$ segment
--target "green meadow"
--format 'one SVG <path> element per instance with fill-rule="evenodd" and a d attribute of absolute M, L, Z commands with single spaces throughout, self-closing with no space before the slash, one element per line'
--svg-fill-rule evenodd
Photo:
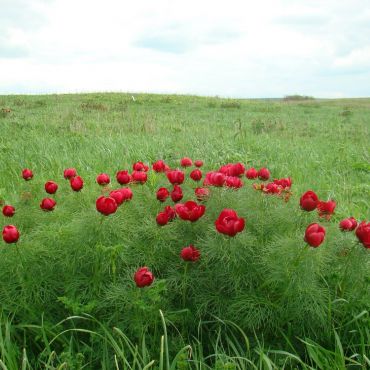
<path fill-rule="evenodd" d="M 142 94 L 98 93 L 92 94 L 25 96 L 0 96 L 0 204 L 12 204 L 17 211 L 13 218 L 0 217 L 1 228 L 9 224 L 16 225 L 22 235 L 17 245 L 0 242 L 0 369 L 366 369 L 370 367 L 370 254 L 351 232 L 340 232 L 338 222 L 352 215 L 359 221 L 370 220 L 370 99 L 317 100 L 309 99 L 240 100 L 208 97 Z M 268 167 L 273 179 L 292 177 L 292 194 L 288 202 L 277 196 L 263 194 L 252 187 L 255 182 L 244 177 L 242 189 L 212 188 L 204 216 L 194 223 L 178 219 L 160 228 L 154 218 L 171 201 L 157 202 L 156 191 L 161 187 L 170 187 L 165 175 L 149 171 L 147 183 L 130 185 L 134 195 L 132 200 L 120 206 L 115 214 L 105 217 L 96 211 L 95 200 L 105 191 L 95 181 L 97 175 L 104 172 L 111 176 L 110 190 L 120 188 L 114 176 L 118 170 L 132 170 L 132 163 L 142 161 L 150 166 L 161 158 L 172 168 L 179 168 L 181 157 L 204 160 L 203 173 L 219 169 L 222 164 L 241 162 L 247 167 Z M 303 212 L 299 206 L 300 196 L 308 190 L 314 190 L 321 200 L 334 199 L 337 205 L 331 220 L 320 219 L 316 212 Z M 247 221 L 244 231 L 231 238 L 216 232 L 214 223 L 223 208 L 232 208 Z M 306 227 L 315 221 L 326 228 L 325 242 L 317 248 L 309 248 L 303 240 Z M 38 206 L 45 196 L 44 183 L 49 180 L 57 181 L 59 189 L 53 198 L 58 202 L 53 212 L 44 212 Z M 133 280 L 134 273 L 140 266 L 148 266 L 156 277 L 151 287 L 137 288 Z M 62 174 L 67 167 L 74 167 L 85 182 L 81 192 L 73 192 Z M 198 262 L 186 263 L 179 257 L 181 248 L 193 243 L 202 253 Z M 195 183 L 189 177 L 187 168 L 183 201 L 194 199 Z M 35 177 L 26 183 L 21 176 L 22 168 L 31 168 Z"/>

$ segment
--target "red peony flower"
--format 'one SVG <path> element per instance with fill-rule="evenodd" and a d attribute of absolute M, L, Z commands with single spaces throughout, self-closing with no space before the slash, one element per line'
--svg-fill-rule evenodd
<path fill-rule="evenodd" d="M 144 171 L 133 171 L 132 175 L 131 176 L 133 181 L 137 183 L 144 184 L 147 180 L 147 173 Z"/>
<path fill-rule="evenodd" d="M 242 187 L 243 185 L 243 183 L 239 177 L 229 176 L 226 179 L 225 184 L 227 187 L 237 189 Z"/>
<path fill-rule="evenodd" d="M 314 191 L 309 190 L 302 195 L 300 199 L 300 205 L 301 209 L 302 209 L 309 212 L 312 211 L 317 208 L 318 203 L 319 201 L 318 197 Z"/>
<path fill-rule="evenodd" d="M 70 183 L 72 190 L 77 192 L 81 190 L 82 189 L 84 184 L 83 180 L 80 176 L 76 176 L 70 179 Z"/>
<path fill-rule="evenodd" d="M 355 218 L 351 217 L 343 220 L 339 223 L 339 226 L 342 231 L 353 231 L 357 226 L 357 222 Z"/>
<path fill-rule="evenodd" d="M 311 223 L 306 229 L 304 239 L 304 241 L 313 247 L 318 247 L 324 240 L 326 231 L 325 228 L 316 223 Z"/>
<path fill-rule="evenodd" d="M 324 217 L 329 220 L 331 216 L 334 212 L 336 206 L 336 202 L 332 200 L 330 200 L 326 202 L 322 201 L 319 201 L 317 205 L 318 212 L 320 217 Z"/>
<path fill-rule="evenodd" d="M 188 167 L 192 166 L 192 160 L 190 158 L 186 157 L 185 157 L 181 159 L 180 164 L 183 167 Z"/>
<path fill-rule="evenodd" d="M 267 181 L 270 177 L 270 173 L 268 169 L 266 168 L 261 168 L 258 172 L 258 176 L 260 180 L 265 181 Z"/>
<path fill-rule="evenodd" d="M 196 202 L 192 201 L 188 201 L 183 204 L 177 204 L 175 205 L 175 209 L 177 214 L 181 219 L 186 220 L 193 222 L 197 221 L 200 217 L 202 217 L 205 212 L 205 206 L 203 205 L 198 205 Z"/>
<path fill-rule="evenodd" d="M 194 169 L 190 174 L 190 178 L 195 181 L 200 181 L 202 177 L 202 171 L 198 169 Z"/>
<path fill-rule="evenodd" d="M 165 212 L 160 212 L 156 217 L 156 221 L 159 226 L 163 226 L 167 224 L 169 221 L 169 217 L 167 213 Z"/>
<path fill-rule="evenodd" d="M 116 212 L 118 206 L 114 198 L 110 197 L 100 196 L 96 201 L 96 207 L 97 211 L 98 211 L 104 215 L 107 216 Z"/>
<path fill-rule="evenodd" d="M 169 220 L 170 221 L 174 220 L 176 217 L 176 213 L 175 209 L 170 206 L 165 206 L 164 211 L 167 215 Z"/>
<path fill-rule="evenodd" d="M 198 167 L 198 168 L 203 166 L 203 161 L 201 160 L 195 160 L 194 163 L 195 166 Z"/>
<path fill-rule="evenodd" d="M 183 171 L 179 170 L 169 170 L 166 174 L 168 179 L 171 184 L 176 185 L 174 184 L 178 185 L 182 184 L 184 181 L 185 175 Z"/>
<path fill-rule="evenodd" d="M 219 172 L 208 172 L 206 175 L 206 176 L 203 183 L 204 186 L 214 186 L 221 187 L 224 185 L 226 178 L 224 174 Z"/>
<path fill-rule="evenodd" d="M 98 184 L 103 186 L 109 184 L 110 182 L 110 178 L 108 174 L 102 173 L 97 176 L 96 181 Z"/>
<path fill-rule="evenodd" d="M 289 190 L 291 187 L 292 183 L 292 179 L 289 177 L 290 178 L 274 179 L 273 183 L 277 184 L 279 186 L 284 190 Z"/>
<path fill-rule="evenodd" d="M 68 168 L 64 170 L 64 177 L 65 179 L 69 179 L 75 177 L 77 174 L 77 172 L 75 168 Z"/>
<path fill-rule="evenodd" d="M 118 183 L 122 185 L 130 183 L 131 179 L 131 175 L 125 170 L 121 170 L 116 173 L 116 179 Z"/>
<path fill-rule="evenodd" d="M 180 201 L 183 197 L 183 195 L 182 188 L 178 185 L 174 185 L 174 187 L 172 191 L 171 192 L 171 197 L 172 201 L 176 203 L 176 202 Z"/>
<path fill-rule="evenodd" d="M 246 177 L 249 179 L 256 179 L 258 176 L 258 171 L 256 169 L 252 167 L 253 168 L 251 168 L 246 171 Z"/>
<path fill-rule="evenodd" d="M 9 205 L 5 205 L 2 210 L 3 215 L 6 217 L 13 217 L 15 213 L 15 208 L 13 206 Z"/>
<path fill-rule="evenodd" d="M 134 275 L 134 280 L 137 286 L 137 287 L 142 288 L 146 286 L 150 286 L 153 282 L 154 281 L 154 277 L 147 267 L 142 267 L 138 269 Z"/>
<path fill-rule="evenodd" d="M 16 243 L 19 239 L 20 235 L 18 230 L 17 229 L 14 225 L 6 225 L 8 226 L 4 226 L 2 233 L 3 240 L 7 243 Z"/>
<path fill-rule="evenodd" d="M 163 160 L 159 160 L 154 163 L 153 163 L 152 167 L 154 171 L 158 173 L 163 172 L 167 172 L 165 171 L 169 170 L 169 167 Z"/>
<path fill-rule="evenodd" d="M 215 223 L 216 228 L 218 232 L 225 234 L 229 236 L 235 236 L 239 232 L 243 231 L 245 224 L 245 218 L 239 218 L 237 214 L 234 210 L 230 209 L 224 209 L 220 214 Z"/>
<path fill-rule="evenodd" d="M 112 198 L 116 201 L 118 207 L 119 206 L 124 202 L 124 195 L 120 188 L 119 190 L 114 190 L 109 193 L 109 197 Z"/>
<path fill-rule="evenodd" d="M 184 247 L 182 250 L 180 255 L 183 260 L 185 261 L 189 261 L 193 262 L 197 261 L 200 257 L 200 251 L 192 245 L 187 246 L 189 247 Z"/>
<path fill-rule="evenodd" d="M 48 181 L 47 183 L 46 181 L 44 188 L 45 186 L 45 191 L 50 194 L 55 194 L 58 188 L 58 185 L 53 181 Z"/>
<path fill-rule="evenodd" d="M 53 211 L 55 206 L 56 206 L 56 201 L 54 199 L 50 198 L 45 198 L 41 201 L 40 206 L 40 208 L 45 211 Z"/>
<path fill-rule="evenodd" d="M 23 179 L 27 181 L 31 180 L 33 178 L 33 174 L 32 170 L 28 169 L 23 169 L 22 174 Z"/>
<path fill-rule="evenodd" d="M 368 223 L 367 223 L 364 221 L 362 221 L 357 228 L 355 233 L 360 242 L 362 243 L 365 248 L 369 249 L 370 247 L 370 222 Z"/>
<path fill-rule="evenodd" d="M 123 196 L 123 200 L 124 202 L 127 201 L 131 200 L 133 197 L 133 193 L 131 189 L 127 187 L 126 188 L 122 188 L 117 190 L 121 192 Z"/>
<path fill-rule="evenodd" d="M 161 202 L 165 202 L 168 197 L 170 196 L 170 194 L 167 188 L 162 187 L 157 191 L 156 196 L 157 200 L 159 200 Z"/>
<path fill-rule="evenodd" d="M 149 169 L 149 167 L 142 162 L 137 162 L 133 164 L 133 170 L 136 171 L 142 171 L 147 172 Z"/>
<path fill-rule="evenodd" d="M 226 176 L 231 176 L 238 177 L 243 175 L 245 171 L 245 168 L 243 164 L 239 163 L 234 164 L 230 163 L 226 165 L 225 165 L 220 168 L 218 172 L 222 173 Z"/>
<path fill-rule="evenodd" d="M 275 183 L 269 183 L 265 185 L 263 184 L 262 184 L 263 186 L 261 190 L 265 193 L 270 194 L 280 194 L 282 191 L 283 190 L 281 186 L 280 186 Z"/>
<path fill-rule="evenodd" d="M 202 201 L 206 200 L 209 196 L 210 194 L 210 190 L 207 188 L 196 188 L 195 190 L 195 194 L 198 201 Z"/>

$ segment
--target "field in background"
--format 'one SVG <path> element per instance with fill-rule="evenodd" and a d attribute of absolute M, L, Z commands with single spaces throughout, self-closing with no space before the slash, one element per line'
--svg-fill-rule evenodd
<path fill-rule="evenodd" d="M 322 100 L 237 100 L 188 96 L 107 93 L 98 94 L 32 96 L 0 96 L 0 201 L 16 205 L 28 201 L 22 198 L 30 189 L 40 197 L 33 200 L 34 210 L 20 212 L 19 224 L 23 227 L 25 248 L 35 251 L 26 262 L 35 280 L 22 288 L 11 278 L 22 280 L 17 265 L 18 256 L 9 254 L 9 246 L 0 245 L 0 299 L 3 311 L 0 335 L 1 360 L 11 369 L 17 368 L 22 357 L 28 368 L 26 355 L 21 353 L 25 342 L 30 363 L 43 362 L 53 369 L 67 362 L 70 368 L 81 368 L 84 363 L 95 363 L 96 346 L 101 347 L 100 367 L 115 368 L 111 351 L 124 364 L 124 358 L 130 358 L 130 363 L 118 368 L 141 368 L 151 360 L 154 345 L 148 337 L 136 349 L 123 334 L 113 338 L 109 329 L 124 319 L 106 314 L 114 301 L 120 306 L 121 285 L 114 283 L 109 296 L 103 295 L 106 301 L 94 302 L 103 296 L 100 280 L 91 279 L 83 264 L 90 258 L 78 251 L 100 233 L 95 221 L 95 200 L 100 191 L 95 182 L 96 175 L 104 171 L 112 176 L 120 169 L 131 169 L 132 162 L 141 161 L 150 164 L 160 158 L 175 167 L 183 156 L 204 160 L 204 170 L 213 170 L 228 162 L 242 162 L 248 167 L 269 167 L 273 178 L 293 177 L 293 204 L 307 189 L 313 189 L 324 199 L 335 199 L 338 204 L 333 224 L 350 215 L 363 221 L 370 218 L 370 99 Z M 361 321 L 357 337 L 360 344 L 353 345 L 351 335 L 337 338 L 335 329 L 325 344 L 334 343 L 330 349 L 321 348 L 317 338 L 310 344 L 300 342 L 284 327 L 281 334 L 274 328 L 264 340 L 257 332 L 249 338 L 248 351 L 241 345 L 239 328 L 232 327 L 227 338 L 220 339 L 217 330 L 212 334 L 215 342 L 193 347 L 193 359 L 199 359 L 198 369 L 210 362 L 220 369 L 250 368 L 247 362 L 235 360 L 238 356 L 253 359 L 256 368 L 335 368 L 346 368 L 348 361 L 343 357 L 368 351 L 368 305 L 358 305 L 364 308 L 357 312 Z M 51 179 L 63 184 L 55 199 L 63 203 L 63 191 L 69 190 L 62 179 L 63 169 L 74 166 L 86 182 L 84 202 L 74 194 L 68 195 L 67 208 L 59 208 L 52 214 L 43 214 L 38 208 L 44 182 Z M 95 330 L 106 339 L 98 345 L 84 332 L 79 341 L 70 333 L 52 341 L 65 328 L 77 328 L 69 320 L 65 327 L 52 325 L 70 315 L 83 316 L 87 312 L 104 324 L 82 325 L 83 330 Z M 172 357 L 175 369 L 188 368 L 186 342 L 172 343 L 168 357 L 165 350 L 170 347 L 165 336 L 162 345 L 157 341 L 158 357 L 154 366 L 167 369 L 166 358 Z M 124 214 L 121 221 L 106 227 L 115 239 L 111 245 L 107 234 L 99 240 L 102 245 L 110 245 L 109 253 L 120 253 L 115 244 L 120 240 L 115 228 L 125 223 Z M 144 220 L 141 226 L 142 234 L 137 240 L 144 245 L 154 243 L 159 234 L 147 235 L 155 229 Z M 159 184 L 155 178 L 150 178 L 141 200 L 149 199 Z M 246 195 L 245 201 L 240 195 L 235 207 L 257 209 L 259 205 L 250 203 L 253 195 Z M 26 167 L 34 169 L 35 179 L 26 184 L 20 177 L 21 170 Z M 62 278 L 68 290 L 50 294 L 48 284 L 59 284 Z M 45 328 L 41 322 L 41 307 L 57 300 L 56 295 L 60 301 L 45 313 Z M 111 264 L 111 257 L 97 250 L 92 260 Z M 269 214 L 274 220 L 282 206 L 274 202 Z M 155 339 L 159 338 L 164 329 L 159 313 Z M 56 255 L 59 251 L 71 260 L 63 267 Z M 160 306 L 160 286 L 149 300 Z M 103 280 L 105 272 L 92 265 L 91 269 Z M 155 200 L 146 206 L 155 214 L 158 206 Z M 136 237 L 133 229 L 128 231 L 127 244 Z M 274 353 L 271 349 L 289 351 L 292 356 Z M 98 287 L 91 293 L 85 287 L 96 283 Z M 59 241 L 64 238 L 76 244 L 67 246 Z M 86 230 L 86 235 L 73 236 L 74 231 Z M 82 213 L 86 204 L 91 204 L 90 213 Z M 298 356 L 311 361 L 305 365 L 298 360 Z M 129 208 L 138 218 L 141 210 Z M 129 282 L 133 270 L 122 278 Z M 288 211 L 282 210 L 281 220 L 289 215 Z M 220 354 L 214 358 L 206 358 L 210 353 Z M 241 329 L 254 333 L 246 324 Z M 183 318 L 173 318 L 168 319 L 182 323 Z M 9 222 L 2 217 L 1 226 Z M 143 254 L 137 258 L 145 264 Z M 248 216 L 246 230 L 252 217 Z M 247 188 L 252 184 L 244 179 Z"/>

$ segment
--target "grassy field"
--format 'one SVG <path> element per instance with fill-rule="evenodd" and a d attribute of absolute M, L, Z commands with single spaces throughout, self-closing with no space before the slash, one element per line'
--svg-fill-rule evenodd
<path fill-rule="evenodd" d="M 11 220 L 1 216 L 1 225 L 16 224 L 21 233 L 19 246 L 0 244 L 1 359 L 0 368 L 103 369 L 208 369 L 365 369 L 370 366 L 369 351 L 370 268 L 369 250 L 360 245 L 353 234 L 339 232 L 338 221 L 350 216 L 360 220 L 370 220 L 370 99 L 332 100 L 235 100 L 188 96 L 107 93 L 98 94 L 32 96 L 0 96 L 0 202 L 16 206 L 16 214 Z M 111 176 L 113 189 L 118 187 L 114 174 L 123 168 L 131 171 L 133 162 L 142 161 L 149 165 L 161 158 L 172 167 L 178 167 L 183 156 L 204 160 L 203 172 L 217 170 L 222 164 L 240 162 L 247 167 L 267 167 L 274 178 L 293 177 L 292 196 L 287 204 L 278 197 L 266 196 L 253 189 L 253 182 L 243 177 L 244 187 L 238 190 L 214 189 L 207 203 L 205 216 L 193 224 L 178 220 L 163 227 L 156 226 L 155 216 L 164 207 L 155 198 L 156 189 L 169 185 L 166 176 L 149 171 L 146 185 L 132 185 L 134 200 L 121 206 L 117 214 L 104 218 L 95 210 L 95 200 L 102 192 L 94 178 L 103 171 Z M 310 188 L 323 200 L 333 199 L 338 203 L 331 221 L 319 219 L 316 213 L 304 213 L 299 207 L 299 197 Z M 246 221 L 245 230 L 233 239 L 215 233 L 214 222 L 222 208 L 234 208 Z M 306 248 L 303 237 L 307 224 L 317 221 L 327 228 L 326 242 L 318 248 Z M 59 183 L 56 211 L 46 213 L 40 210 L 39 203 L 46 194 L 43 187 L 48 179 Z M 139 266 L 149 266 L 157 279 L 150 288 L 136 289 L 132 276 Z M 185 270 L 179 255 L 182 247 L 194 243 L 202 252 L 201 260 Z M 63 176 L 63 169 L 74 166 L 86 183 L 81 193 L 73 193 Z M 192 179 L 184 183 L 184 200 L 194 199 Z M 33 181 L 25 182 L 21 176 L 22 168 L 32 168 L 34 175 Z"/>

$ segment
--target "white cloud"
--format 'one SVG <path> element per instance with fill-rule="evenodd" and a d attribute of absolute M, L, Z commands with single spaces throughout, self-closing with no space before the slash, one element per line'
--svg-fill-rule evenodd
<path fill-rule="evenodd" d="M 0 93 L 37 92 L 120 91 L 166 92 L 248 97 L 282 96 L 286 94 L 297 93 L 320 96 L 359 96 L 370 95 L 369 47 L 367 43 L 370 38 L 370 12 L 365 10 L 368 0 L 317 1 L 269 0 L 262 2 L 251 2 L 236 0 L 226 2 L 206 0 L 200 1 L 150 0 L 131 2 L 120 0 L 95 1 L 91 0 L 0 0 L 0 5 L 7 10 L 0 14 Z"/>

